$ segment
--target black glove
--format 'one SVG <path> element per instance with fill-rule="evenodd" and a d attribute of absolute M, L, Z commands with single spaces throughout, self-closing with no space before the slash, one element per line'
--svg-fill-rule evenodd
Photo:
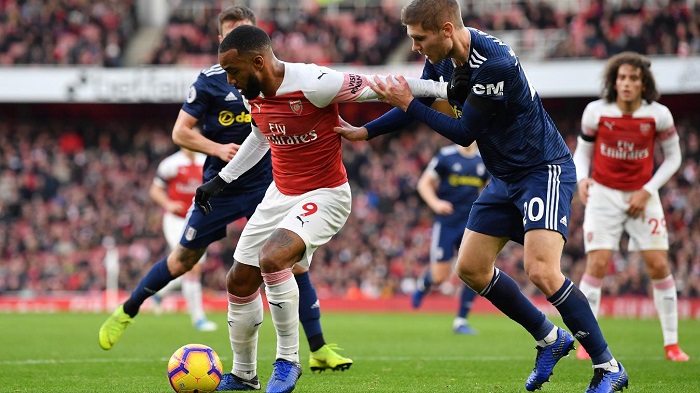
<path fill-rule="evenodd" d="M 448 86 L 447 93 L 448 99 L 451 101 L 458 101 L 460 104 L 465 102 L 470 92 L 471 69 L 468 64 L 464 64 L 463 66 L 455 68 L 453 72 L 452 77 Z"/>
<path fill-rule="evenodd" d="M 195 194 L 194 203 L 203 215 L 208 215 L 213 210 L 209 201 L 211 197 L 215 196 L 221 192 L 228 184 L 228 183 L 218 175 L 207 182 L 198 187 Z"/>

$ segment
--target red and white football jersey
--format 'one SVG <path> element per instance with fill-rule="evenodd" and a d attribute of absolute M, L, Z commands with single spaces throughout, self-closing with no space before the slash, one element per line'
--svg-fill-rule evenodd
<path fill-rule="evenodd" d="M 347 175 L 341 159 L 341 136 L 332 129 L 339 125 L 338 102 L 361 102 L 381 98 L 370 87 L 372 76 L 341 72 L 313 64 L 291 63 L 282 62 L 285 68 L 283 80 L 274 95 L 269 97 L 262 95 L 244 103 L 253 120 L 252 131 L 235 156 L 218 174 L 229 183 L 246 171 L 270 149 L 272 157 L 273 177 L 277 188 L 285 195 L 292 196 L 301 195 L 320 188 L 335 188 L 347 182 Z M 405 78 L 414 97 L 426 97 L 447 98 L 447 82 L 439 82 L 414 78 Z M 375 76 L 386 83 L 388 76 Z"/>
<path fill-rule="evenodd" d="M 631 114 L 623 114 L 616 103 L 608 103 L 603 98 L 588 104 L 582 116 L 582 131 L 586 136 L 595 137 L 595 143 L 592 161 L 592 170 L 591 179 L 610 188 L 625 191 L 632 191 L 640 189 L 651 179 L 654 167 L 654 145 L 656 140 L 663 141 L 674 136 L 676 132 L 672 115 L 667 107 L 655 102 L 651 103 L 643 102 L 640 108 Z"/>
<path fill-rule="evenodd" d="M 343 73 L 313 64 L 285 63 L 285 76 L 275 96 L 267 98 L 262 95 L 249 101 L 251 115 L 256 126 L 269 143 L 272 154 L 273 177 L 277 187 L 284 195 L 300 195 L 319 188 L 334 188 L 347 182 L 347 174 L 342 162 L 341 151 L 341 136 L 332 129 L 339 125 L 338 102 L 361 101 L 372 98 L 374 93 L 369 89 L 366 76 Z"/>
<path fill-rule="evenodd" d="M 166 158 L 159 164 L 154 182 L 158 186 L 166 188 L 168 196 L 172 200 L 180 201 L 189 206 L 192 202 L 197 187 L 202 184 L 203 165 L 206 158 L 205 154 L 196 153 L 193 160 L 188 157 L 184 152 L 180 150 Z M 186 211 L 179 215 L 185 217 Z"/>

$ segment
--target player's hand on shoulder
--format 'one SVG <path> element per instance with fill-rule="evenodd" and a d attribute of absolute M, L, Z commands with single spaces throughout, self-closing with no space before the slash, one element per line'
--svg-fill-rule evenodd
<path fill-rule="evenodd" d="M 225 144 L 220 145 L 219 151 L 217 157 L 226 162 L 231 161 L 239 149 L 240 145 L 233 143 Z"/>
<path fill-rule="evenodd" d="M 195 194 L 194 203 L 203 215 L 208 215 L 212 210 L 210 202 L 211 197 L 215 196 L 221 192 L 228 184 L 228 183 L 218 175 L 207 182 L 198 187 Z"/>
<path fill-rule="evenodd" d="M 579 181 L 577 185 L 579 198 L 584 206 L 587 204 L 587 201 L 589 193 L 589 189 L 590 187 L 593 183 L 592 179 L 588 178 L 584 178 Z"/>
<path fill-rule="evenodd" d="M 340 117 L 339 118 L 340 126 L 334 127 L 334 131 L 340 134 L 344 138 L 350 141 L 357 141 L 366 140 L 368 136 L 368 130 L 364 127 L 356 127 L 352 125 Z"/>

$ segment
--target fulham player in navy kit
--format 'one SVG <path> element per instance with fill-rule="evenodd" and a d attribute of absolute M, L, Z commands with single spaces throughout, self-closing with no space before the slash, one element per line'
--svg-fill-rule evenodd
<path fill-rule="evenodd" d="M 535 89 L 529 81 L 520 61 L 508 45 L 496 37 L 463 25 L 458 0 L 413 0 L 402 9 L 401 18 L 413 43 L 412 49 L 424 55 L 427 63 L 453 62 L 455 69 L 449 79 L 448 97 L 460 103 L 461 118 L 455 119 L 432 109 L 413 97 L 402 77 L 398 77 L 398 82 L 375 80 L 374 90 L 388 103 L 405 112 L 406 116 L 420 120 L 455 143 L 467 146 L 475 141 L 492 179 L 473 206 L 459 252 L 456 270 L 462 280 L 506 315 L 527 330 L 538 344 L 535 365 L 525 384 L 527 391 L 535 391 L 548 381 L 557 362 L 574 348 L 575 336 L 591 356 L 595 372 L 586 392 L 612 392 L 621 390 L 628 385 L 628 376 L 622 365 L 613 356 L 583 293 L 561 272 L 560 261 L 567 233 L 571 202 L 576 184 L 576 172 L 570 151 L 544 108 Z M 521 291 L 514 280 L 494 266 L 498 254 L 510 239 L 524 245 L 524 271 L 558 311 L 571 333 L 554 325 Z M 345 127 L 335 129 L 349 140 L 367 139 L 380 133 L 368 134 L 368 127 Z"/>

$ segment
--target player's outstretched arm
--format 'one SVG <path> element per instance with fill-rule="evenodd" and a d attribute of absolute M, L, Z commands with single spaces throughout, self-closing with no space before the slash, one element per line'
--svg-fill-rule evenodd
<path fill-rule="evenodd" d="M 404 128 L 416 120 L 414 117 L 398 107 L 397 106 L 380 117 L 364 125 L 364 127 L 367 131 L 367 140 L 368 140 L 380 135 L 384 135 Z M 470 91 L 469 86 L 470 85 L 471 73 L 467 67 L 458 67 L 454 72 L 447 89 L 448 102 L 456 101 L 463 102 L 467 99 Z M 418 101 L 430 107 L 435 101 L 434 97 L 417 97 Z M 424 73 L 421 79 L 433 79 L 426 76 L 424 68 Z M 456 142 L 456 139 L 451 139 Z"/>
<path fill-rule="evenodd" d="M 404 94 L 412 97 L 432 97 L 436 98 L 447 99 L 447 95 L 448 83 L 409 77 L 390 75 L 359 75 L 365 82 L 365 86 L 358 95 L 350 100 L 358 102 L 371 101 L 376 100 L 385 101 L 386 97 L 375 89 L 377 84 L 389 85 L 391 86 L 399 84 L 405 88 Z"/>
<path fill-rule="evenodd" d="M 317 107 L 322 108 L 332 103 L 376 101 L 383 98 L 371 88 L 374 84 L 373 79 L 384 81 L 388 79 L 396 80 L 394 76 L 369 75 L 340 72 L 329 68 L 310 65 L 310 67 L 318 67 L 307 72 L 312 74 L 321 73 L 320 78 L 311 78 L 306 81 L 302 90 L 306 98 Z M 415 97 L 431 97 L 447 99 L 447 91 L 448 83 L 416 78 L 402 78 L 406 83 L 408 89 Z"/>
<path fill-rule="evenodd" d="M 468 146 L 475 141 L 478 132 L 486 127 L 494 115 L 491 102 L 479 102 L 479 107 L 472 105 L 468 99 L 462 107 L 462 119 L 456 119 L 433 109 L 423 104 L 411 94 L 408 84 L 400 80 L 394 81 L 390 79 L 383 81 L 375 79 L 375 85 L 371 87 L 373 91 L 384 97 L 381 101 L 389 103 L 393 105 L 425 123 L 433 129 L 453 142 L 463 146 Z"/>

